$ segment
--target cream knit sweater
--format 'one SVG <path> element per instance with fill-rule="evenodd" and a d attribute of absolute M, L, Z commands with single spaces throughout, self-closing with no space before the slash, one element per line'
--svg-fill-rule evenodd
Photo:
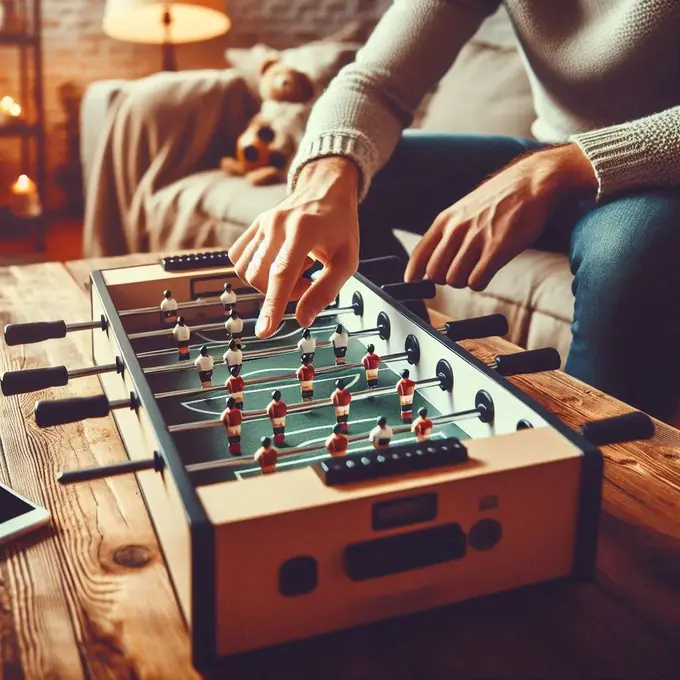
<path fill-rule="evenodd" d="M 622 191 L 656 187 L 680 187 L 680 0 L 505 0 L 533 89 L 536 118 L 532 132 L 537 139 L 552 143 L 572 141 L 578 144 L 592 164 L 599 182 L 598 201 Z M 425 95 L 449 70 L 463 45 L 472 37 L 485 18 L 497 9 L 501 0 L 394 0 L 352 64 L 344 68 L 317 101 L 289 175 L 289 189 L 294 188 L 300 168 L 310 160 L 329 155 L 343 155 L 354 159 L 361 171 L 361 197 L 365 195 L 376 172 L 385 164 Z"/>

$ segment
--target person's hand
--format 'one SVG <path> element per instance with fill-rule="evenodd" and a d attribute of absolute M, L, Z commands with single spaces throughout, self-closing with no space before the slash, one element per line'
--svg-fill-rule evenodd
<path fill-rule="evenodd" d="M 595 194 L 598 184 L 591 163 L 574 143 L 536 152 L 512 164 L 485 182 L 465 197 L 439 214 L 411 255 L 404 277 L 407 282 L 427 278 L 439 284 L 460 288 L 468 286 L 473 290 L 483 290 L 499 270 L 519 253 L 531 245 L 543 229 L 548 218 L 565 196 L 573 195 L 574 190 L 583 190 Z"/>
<path fill-rule="evenodd" d="M 358 168 L 352 161 L 337 156 L 317 160 L 305 166 L 299 176 L 295 190 L 276 207 L 261 214 L 227 252 L 240 278 L 262 293 L 265 297 L 255 331 L 260 338 L 269 337 L 281 322 L 287 303 L 299 299 L 295 318 L 302 327 L 309 327 L 321 311 L 334 301 L 342 286 L 357 271 L 359 254 L 358 202 Z M 313 283 L 301 277 L 315 259 L 325 265 Z"/>

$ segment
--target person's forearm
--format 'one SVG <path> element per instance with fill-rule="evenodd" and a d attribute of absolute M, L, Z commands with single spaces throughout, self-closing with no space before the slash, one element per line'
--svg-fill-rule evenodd
<path fill-rule="evenodd" d="M 653 115 L 626 123 L 572 135 L 571 140 L 577 144 L 592 165 L 598 184 L 597 199 L 602 200 L 623 192 L 641 190 L 647 188 L 680 188 L 680 107 L 674 107 Z"/>
<path fill-rule="evenodd" d="M 417 108 L 424 97 L 448 71 L 461 48 L 475 32 L 483 20 L 499 6 L 499 0 L 396 0 L 385 13 L 367 42 L 358 53 L 355 61 L 340 72 L 314 106 L 302 141 L 289 173 L 289 189 L 295 188 L 301 168 L 309 161 L 325 156 L 342 155 L 352 159 L 360 169 L 359 196 L 365 195 L 373 175 L 383 166 L 393 151 L 404 128 L 410 125 Z"/>
<path fill-rule="evenodd" d="M 348 200 L 356 199 L 358 202 L 358 190 L 360 183 L 360 171 L 356 163 L 348 158 L 341 156 L 330 156 L 313 160 L 300 169 L 298 181 L 298 190 L 303 191 L 311 187 L 318 193 L 328 192 L 335 190 L 346 195 Z"/>

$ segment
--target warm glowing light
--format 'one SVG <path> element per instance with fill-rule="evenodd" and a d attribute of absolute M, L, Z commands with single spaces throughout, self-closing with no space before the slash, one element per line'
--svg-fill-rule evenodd
<path fill-rule="evenodd" d="M 15 102 L 12 97 L 6 96 L 1 98 L 0 101 L 0 109 L 7 111 L 15 104 Z"/>
<path fill-rule="evenodd" d="M 18 177 L 17 181 L 13 184 L 12 188 L 12 192 L 16 195 L 26 195 L 35 192 L 36 187 L 34 182 L 25 174 L 23 174 Z"/>
<path fill-rule="evenodd" d="M 22 110 L 21 106 L 17 103 L 15 103 L 10 106 L 8 111 L 11 116 L 15 117 L 19 117 L 21 114 Z"/>
<path fill-rule="evenodd" d="M 39 216 L 42 212 L 42 204 L 38 193 L 37 186 L 26 174 L 22 174 L 12 186 L 13 199 L 10 207 L 13 214 L 21 218 L 34 218 Z"/>

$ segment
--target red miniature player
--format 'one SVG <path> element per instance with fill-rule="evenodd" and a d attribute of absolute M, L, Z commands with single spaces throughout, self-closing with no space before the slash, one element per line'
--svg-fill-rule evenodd
<path fill-rule="evenodd" d="M 231 377 L 225 382 L 225 387 L 230 393 L 234 399 L 237 408 L 243 410 L 243 396 L 245 388 L 245 384 L 244 380 L 240 375 L 238 367 L 231 367 Z"/>
<path fill-rule="evenodd" d="M 336 424 L 333 430 L 333 434 L 326 440 L 325 445 L 327 449 L 331 454 L 333 456 L 340 456 L 345 454 L 347 450 L 349 441 L 348 437 L 343 433 L 342 424 Z"/>
<path fill-rule="evenodd" d="M 404 423 L 410 423 L 412 420 L 412 406 L 416 383 L 410 379 L 410 373 L 408 369 L 404 369 L 401 374 L 401 379 L 397 382 L 396 389 L 399 396 L 401 408 L 401 418 Z"/>
<path fill-rule="evenodd" d="M 226 402 L 227 407 L 221 415 L 221 419 L 226 429 L 229 443 L 229 453 L 236 456 L 241 456 L 241 427 L 243 416 L 241 410 L 237 408 L 233 397 L 229 397 Z"/>
<path fill-rule="evenodd" d="M 346 434 L 348 431 L 348 425 L 350 405 L 352 397 L 350 391 L 345 386 L 345 381 L 339 378 L 335 383 L 336 389 L 331 396 L 332 402 L 335 408 L 336 422 L 341 426 L 342 432 Z"/>
<path fill-rule="evenodd" d="M 315 375 L 315 369 L 308 354 L 306 354 L 301 357 L 301 362 L 302 364 L 296 373 L 297 377 L 300 382 L 302 401 L 311 401 L 313 398 L 313 382 Z"/>
<path fill-rule="evenodd" d="M 375 348 L 373 344 L 369 344 L 367 348 L 367 354 L 363 357 L 362 362 L 363 365 L 366 370 L 366 378 L 368 389 L 373 389 L 377 387 L 378 383 L 378 371 L 380 363 L 380 357 L 375 352 Z"/>
<path fill-rule="evenodd" d="M 431 420 L 427 418 L 427 409 L 423 407 L 418 410 L 418 417 L 413 424 L 411 430 L 419 441 L 425 441 L 429 439 L 432 432 L 433 424 Z"/>
<path fill-rule="evenodd" d="M 276 449 L 271 446 L 271 440 L 268 436 L 261 439 L 261 446 L 255 454 L 254 459 L 259 465 L 263 474 L 269 474 L 275 472 L 278 458 L 278 453 Z"/>
<path fill-rule="evenodd" d="M 274 443 L 281 446 L 285 440 L 285 427 L 287 408 L 286 404 L 281 399 L 281 391 L 275 390 L 272 394 L 272 399 L 267 408 L 267 413 L 272 424 L 274 439 Z"/>

